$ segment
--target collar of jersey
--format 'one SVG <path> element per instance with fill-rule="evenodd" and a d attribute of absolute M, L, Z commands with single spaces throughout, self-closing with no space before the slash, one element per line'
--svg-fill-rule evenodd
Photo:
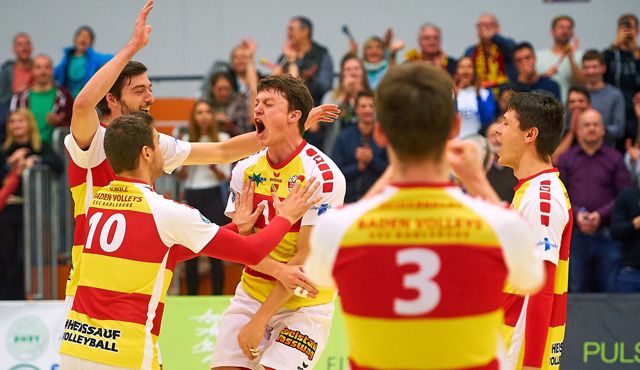
<path fill-rule="evenodd" d="M 549 173 L 559 172 L 559 170 L 555 167 L 548 169 L 539 172 L 526 178 L 520 179 L 514 188 L 517 191 L 520 186 L 530 180 L 542 174 Z"/>
<path fill-rule="evenodd" d="M 271 168 L 276 169 L 280 169 L 284 167 L 292 161 L 295 157 L 299 155 L 302 150 L 307 144 L 306 140 L 303 139 L 302 141 L 296 149 L 289 157 L 282 161 L 277 164 L 272 163 L 269 158 L 268 154 L 268 150 L 267 149 L 267 154 L 265 155 L 268 163 Z"/>

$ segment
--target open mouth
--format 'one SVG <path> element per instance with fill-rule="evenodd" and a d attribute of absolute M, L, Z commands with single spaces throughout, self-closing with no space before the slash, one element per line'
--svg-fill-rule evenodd
<path fill-rule="evenodd" d="M 257 133 L 260 134 L 265 131 L 265 126 L 261 119 L 255 119 L 254 121 L 256 128 Z"/>

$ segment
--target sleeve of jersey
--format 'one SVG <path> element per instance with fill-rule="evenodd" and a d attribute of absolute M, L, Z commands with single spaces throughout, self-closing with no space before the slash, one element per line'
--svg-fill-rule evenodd
<path fill-rule="evenodd" d="M 507 210 L 502 210 L 508 213 L 502 216 L 503 220 L 497 231 L 508 271 L 507 279 L 509 284 L 518 291 L 524 293 L 534 293 L 539 290 L 544 280 L 543 264 L 538 251 L 535 246 L 535 241 L 533 233 L 527 222 L 520 217 L 517 213 Z"/>
<path fill-rule="evenodd" d="M 191 144 L 187 142 L 183 141 L 161 133 L 159 136 L 160 145 L 164 156 L 164 172 L 168 174 L 172 173 L 172 172 L 184 162 L 189 155 L 191 150 Z"/>
<path fill-rule="evenodd" d="M 268 226 L 258 233 L 247 236 L 242 236 L 226 228 L 221 228 L 215 236 L 199 253 L 205 255 L 247 265 L 256 265 L 270 253 L 280 242 L 289 230 L 291 226 L 288 220 L 278 216 L 271 220 Z"/>
<path fill-rule="evenodd" d="M 228 200 L 225 210 L 225 215 L 231 218 L 231 214 L 235 211 L 235 199 L 240 193 L 242 189 L 243 185 L 243 177 L 244 167 L 241 161 L 233 168 L 230 180 L 230 188 Z"/>
<path fill-rule="evenodd" d="M 526 314 L 525 343 L 523 362 L 523 366 L 541 367 L 542 365 L 551 319 L 553 302 L 556 266 L 548 261 L 544 261 L 547 279 L 543 288 L 540 292 L 534 295 L 530 296 Z"/>
<path fill-rule="evenodd" d="M 65 147 L 69 154 L 71 160 L 78 166 L 82 168 L 88 169 L 96 167 L 106 159 L 106 155 L 104 149 L 104 137 L 106 129 L 99 125 L 90 145 L 86 150 L 81 149 L 76 142 L 72 134 L 68 134 L 65 138 L 64 143 Z"/>
<path fill-rule="evenodd" d="M 344 176 L 335 164 L 331 162 L 328 170 L 311 174 L 316 177 L 316 181 L 320 181 L 320 185 L 314 196 L 321 196 L 320 201 L 310 208 L 301 219 L 301 226 L 314 225 L 317 223 L 319 217 L 329 210 L 342 206 L 344 202 L 344 198 L 346 190 L 346 182 Z"/>
<path fill-rule="evenodd" d="M 529 189 L 518 209 L 519 213 L 527 220 L 534 233 L 536 244 L 540 251 L 542 259 L 557 265 L 559 260 L 559 248 L 561 244 L 562 234 L 568 218 L 568 211 L 563 205 L 564 199 L 560 199 L 552 194 L 548 197 L 536 189 Z"/>
<path fill-rule="evenodd" d="M 320 219 L 317 225 L 313 228 L 310 238 L 310 253 L 305 263 L 304 268 L 305 273 L 311 280 L 314 283 L 321 287 L 334 288 L 335 284 L 332 274 L 333 268 L 339 247 L 339 243 L 333 240 L 336 233 L 331 224 L 331 218 L 324 217 Z"/>

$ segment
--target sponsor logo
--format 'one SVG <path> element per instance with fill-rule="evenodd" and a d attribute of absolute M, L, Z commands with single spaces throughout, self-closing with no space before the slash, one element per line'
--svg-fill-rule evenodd
<path fill-rule="evenodd" d="M 304 182 L 305 178 L 305 176 L 301 175 L 292 175 L 288 180 L 288 189 L 290 192 L 298 181 L 301 183 Z"/>
<path fill-rule="evenodd" d="M 304 334 L 299 331 L 290 329 L 286 327 L 279 333 L 275 342 L 280 343 L 297 350 L 301 352 L 306 355 L 309 360 L 312 361 L 318 346 L 318 343 L 308 336 Z"/>
<path fill-rule="evenodd" d="M 199 214 L 202 221 L 207 224 L 211 224 L 211 221 L 205 217 L 205 216 L 201 214 L 203 213 L 201 213 Z"/>
<path fill-rule="evenodd" d="M 298 370 L 304 370 L 308 368 L 309 366 L 309 364 L 307 364 L 303 361 L 302 365 L 298 366 L 297 369 Z"/>
<path fill-rule="evenodd" d="M 330 209 L 332 208 L 332 205 L 325 203 L 322 204 L 313 206 L 311 209 L 317 211 L 317 215 L 319 216 L 325 213 Z"/>
<path fill-rule="evenodd" d="M 49 333 L 46 325 L 42 320 L 35 316 L 25 316 L 15 320 L 8 328 L 6 338 L 6 350 L 12 357 L 19 361 L 30 361 L 36 359 L 44 353 L 48 345 L 49 339 Z"/>
<path fill-rule="evenodd" d="M 113 352 L 119 352 L 117 345 L 118 338 L 122 335 L 120 330 L 97 327 L 71 319 L 67 319 L 64 330 L 63 341 L 75 343 L 92 348 Z"/>
<path fill-rule="evenodd" d="M 551 243 L 547 237 L 545 237 L 542 241 L 538 241 L 536 244 L 536 246 L 544 246 L 544 250 L 547 251 L 553 248 L 557 249 L 558 247 L 559 246 L 555 243 Z"/>
<path fill-rule="evenodd" d="M 256 174 L 255 172 L 250 176 L 249 177 L 249 181 L 253 181 L 256 185 L 260 185 L 262 183 L 266 181 L 266 178 L 262 177 L 260 172 Z"/>

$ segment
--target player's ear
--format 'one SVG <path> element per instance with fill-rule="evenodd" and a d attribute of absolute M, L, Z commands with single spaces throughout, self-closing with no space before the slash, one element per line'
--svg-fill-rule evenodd
<path fill-rule="evenodd" d="M 289 120 L 297 123 L 300 120 L 302 113 L 300 110 L 294 110 L 290 112 L 289 113 Z"/>
<path fill-rule="evenodd" d="M 379 147 L 384 148 L 388 145 L 388 139 L 386 135 L 386 134 L 381 126 L 377 121 L 374 126 L 373 137 L 373 138 L 375 142 Z"/>
<path fill-rule="evenodd" d="M 536 141 L 539 134 L 539 131 L 537 127 L 532 127 L 528 129 L 527 132 L 525 139 L 526 142 L 534 142 Z"/>
<path fill-rule="evenodd" d="M 448 139 L 453 139 L 459 136 L 461 123 L 460 114 L 456 111 L 453 118 L 451 130 L 449 134 Z"/>

